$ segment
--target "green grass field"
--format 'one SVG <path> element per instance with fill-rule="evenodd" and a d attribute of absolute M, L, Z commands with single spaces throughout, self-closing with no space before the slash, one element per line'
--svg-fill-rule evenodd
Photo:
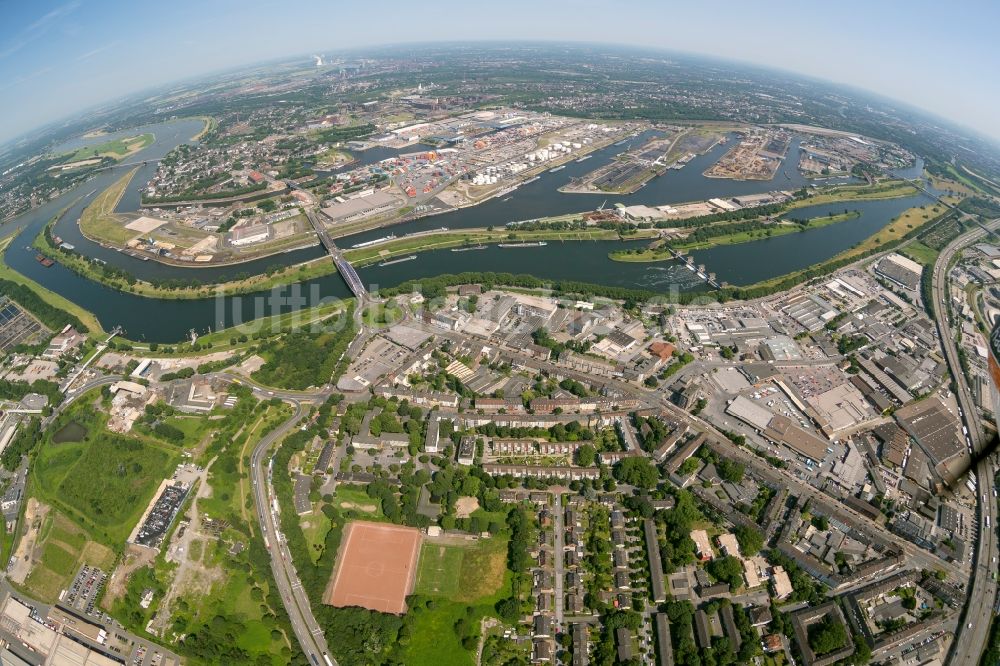
<path fill-rule="evenodd" d="M 403 662 L 410 666 L 468 665 L 474 663 L 474 653 L 463 647 L 454 630 L 457 621 L 463 620 L 474 625 L 477 629 L 482 618 L 495 613 L 494 608 L 496 602 L 510 593 L 512 577 L 509 571 L 505 571 L 501 583 L 493 593 L 479 598 L 470 603 L 440 599 L 434 601 L 433 608 L 412 608 L 411 639 L 403 654 Z"/>
<path fill-rule="evenodd" d="M 913 242 L 901 250 L 901 253 L 923 265 L 933 265 L 939 253 L 938 251 L 920 242 Z"/>
<path fill-rule="evenodd" d="M 82 147 L 66 155 L 65 164 L 97 157 L 111 157 L 119 160 L 135 153 L 153 143 L 155 136 L 151 133 L 145 133 L 140 135 L 107 141 L 99 144 Z"/>
<path fill-rule="evenodd" d="M 131 170 L 94 199 L 92 203 L 84 209 L 80 218 L 79 225 L 82 233 L 89 238 L 112 243 L 119 246 L 124 245 L 127 240 L 140 234 L 125 228 L 124 223 L 114 215 L 114 210 L 131 180 L 138 168 Z"/>
<path fill-rule="evenodd" d="M 466 546 L 441 545 L 426 541 L 422 546 L 414 594 L 434 599 L 429 608 L 423 605 L 412 609 L 411 641 L 404 653 L 404 663 L 419 666 L 436 666 L 440 664 L 472 664 L 474 655 L 462 645 L 453 628 L 458 620 L 463 619 L 477 627 L 484 616 L 493 614 L 496 602 L 510 593 L 512 576 L 506 567 L 507 539 L 496 537 Z"/>
<path fill-rule="evenodd" d="M 41 551 L 41 561 L 35 565 L 25 582 L 25 587 L 33 594 L 46 601 L 54 601 L 60 592 L 68 586 L 79 567 L 85 563 L 97 566 L 109 573 L 115 560 L 115 553 L 106 546 L 90 540 L 85 532 L 62 513 L 53 508 L 39 533 L 39 540 L 36 546 Z"/>
<path fill-rule="evenodd" d="M 75 553 L 68 550 L 52 540 L 48 540 L 45 545 L 42 556 L 42 561 L 45 567 L 57 574 L 63 576 L 70 576 L 75 573 L 77 558 Z"/>
<path fill-rule="evenodd" d="M 167 477 L 179 458 L 177 451 L 149 437 L 117 435 L 106 430 L 106 414 L 94 409 L 93 401 L 100 393 L 96 391 L 73 405 L 59 420 L 60 424 L 74 420 L 88 431 L 82 441 L 57 444 L 51 441 L 51 433 L 57 431 L 58 427 L 52 428 L 39 448 L 31 484 L 32 493 L 66 514 L 87 531 L 91 538 L 115 549 L 120 549 L 162 480 Z"/>
<path fill-rule="evenodd" d="M 431 596 L 454 597 L 458 595 L 460 573 L 466 549 L 461 547 L 445 546 L 433 543 L 426 543 L 422 545 L 414 593 Z"/>

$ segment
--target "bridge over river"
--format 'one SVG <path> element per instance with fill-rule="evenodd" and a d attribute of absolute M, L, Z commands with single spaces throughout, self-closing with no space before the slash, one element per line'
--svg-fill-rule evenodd
<path fill-rule="evenodd" d="M 365 298 L 367 291 L 356 270 L 350 262 L 344 258 L 342 252 L 333 241 L 319 216 L 324 214 L 306 209 L 306 215 L 325 249 L 332 257 L 339 272 L 354 295 L 360 300 Z"/>

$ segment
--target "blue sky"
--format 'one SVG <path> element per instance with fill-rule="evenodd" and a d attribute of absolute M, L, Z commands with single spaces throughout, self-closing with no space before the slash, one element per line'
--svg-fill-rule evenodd
<path fill-rule="evenodd" d="M 706 54 L 790 70 L 875 91 L 1000 138 L 1000 47 L 996 31 L 1000 23 L 1000 2 L 975 0 L 955 2 L 844 0 L 820 4 L 789 0 L 656 2 L 579 0 L 425 1 L 340 2 L 333 0 L 260 1 L 256 0 L 172 0 L 159 2 L 106 0 L 0 0 L 0 142 L 95 104 L 162 83 L 282 56 L 398 42 L 524 39 L 622 43 Z"/>

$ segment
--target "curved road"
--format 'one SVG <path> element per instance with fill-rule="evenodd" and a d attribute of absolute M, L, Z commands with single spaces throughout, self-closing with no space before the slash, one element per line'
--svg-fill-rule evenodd
<path fill-rule="evenodd" d="M 274 445 L 287 435 L 302 420 L 306 413 L 302 403 L 295 399 L 285 398 L 296 408 L 293 416 L 260 440 L 253 450 L 251 461 L 252 490 L 260 524 L 270 555 L 272 570 L 283 604 L 290 618 L 293 630 L 303 651 L 314 664 L 322 664 L 325 658 L 335 663 L 329 656 L 325 637 L 312 612 L 309 600 L 295 570 L 290 554 L 278 527 L 278 518 L 271 502 L 273 495 L 270 488 L 270 467 L 268 463 Z"/>
<path fill-rule="evenodd" d="M 978 538 L 964 615 L 952 645 L 950 664 L 965 666 L 976 666 L 987 642 L 997 597 L 997 583 L 995 578 L 997 549 L 997 502 L 993 496 L 995 468 L 991 457 L 980 459 L 975 467 L 979 513 Z M 941 251 L 933 267 L 932 287 L 938 332 L 948 365 L 956 385 L 956 396 L 974 453 L 979 456 L 990 442 L 985 437 L 979 421 L 979 415 L 960 364 L 955 339 L 949 323 L 946 305 L 949 293 L 948 282 L 949 265 L 952 259 L 961 248 L 985 236 L 988 231 L 979 227 L 956 238 Z M 994 220 L 984 225 L 990 229 L 996 229 L 1000 220 Z"/>

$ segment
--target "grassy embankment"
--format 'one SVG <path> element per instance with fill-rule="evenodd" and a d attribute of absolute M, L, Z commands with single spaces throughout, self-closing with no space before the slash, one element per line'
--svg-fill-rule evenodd
<path fill-rule="evenodd" d="M 792 210 L 804 207 L 850 201 L 860 201 L 899 198 L 919 194 L 919 190 L 911 184 L 904 180 L 889 180 L 875 185 L 857 185 L 835 186 L 827 190 L 820 191 L 818 194 L 791 202 L 786 210 Z"/>
<path fill-rule="evenodd" d="M 81 232 L 88 238 L 95 241 L 108 243 L 118 246 L 124 246 L 129 239 L 140 234 L 126 229 L 121 219 L 115 215 L 114 210 L 139 167 L 128 172 L 98 196 L 82 212 L 79 222 Z"/>
<path fill-rule="evenodd" d="M 477 625 L 484 616 L 495 615 L 494 604 L 510 593 L 512 574 L 506 570 L 506 557 L 507 539 L 494 537 L 474 545 L 465 546 L 443 545 L 425 541 L 422 547 L 414 593 L 431 598 L 434 605 L 410 609 L 414 614 L 411 627 L 411 639 L 404 652 L 405 663 L 432 666 L 436 664 L 473 664 L 474 655 L 463 646 L 452 627 L 461 620 Z"/>
<path fill-rule="evenodd" d="M 836 215 L 811 218 L 803 222 L 784 221 L 766 228 L 731 233 L 693 242 L 677 242 L 670 246 L 677 250 L 688 251 L 706 249 L 718 246 L 740 244 L 819 228 L 855 219 L 861 215 L 858 211 L 853 211 Z M 609 253 L 608 257 L 614 261 L 642 263 L 672 260 L 672 256 L 665 245 L 658 246 L 636 251 L 621 250 Z"/>
<path fill-rule="evenodd" d="M 106 337 L 107 334 L 97 319 L 93 314 L 58 294 L 47 289 L 36 282 L 24 276 L 7 265 L 2 257 L 15 236 L 12 236 L 0 242 L 0 278 L 21 284 L 35 292 L 40 298 L 54 307 L 64 310 L 80 319 L 90 330 L 91 334 L 100 337 Z"/>
<path fill-rule="evenodd" d="M 190 356 L 205 355 L 228 349 L 237 350 L 253 345 L 254 341 L 232 343 L 233 338 L 245 333 L 248 328 L 253 332 L 276 332 L 294 326 L 305 326 L 325 319 L 343 310 L 352 299 L 330 302 L 297 312 L 260 318 L 242 325 L 216 331 L 199 337 L 199 350 L 192 349 L 189 342 L 177 344 L 168 348 L 161 344 L 156 351 L 149 351 L 149 343 L 140 342 L 121 337 L 117 340 L 131 345 L 150 356 L 167 357 L 179 355 Z M 21 284 L 35 292 L 42 300 L 79 318 L 90 330 L 93 337 L 102 339 L 108 335 L 94 314 L 21 274 L 0 261 L 0 278 Z M 12 238 L 0 242 L 0 259 L 6 250 Z"/>
<path fill-rule="evenodd" d="M 472 228 L 401 238 L 372 247 L 347 250 L 344 254 L 356 267 L 408 254 L 432 250 L 458 247 L 511 242 L 613 240 L 620 239 L 618 231 L 599 229 L 557 231 L 557 230 L 510 231 L 505 228 L 491 231 L 483 228 Z M 639 230 L 636 234 L 626 237 L 630 239 L 650 238 L 656 234 L 655 230 Z"/>
<path fill-rule="evenodd" d="M 840 214 L 811 218 L 803 223 L 787 221 L 766 228 L 735 232 L 693 242 L 680 241 L 672 244 L 674 249 L 687 251 L 705 249 L 722 245 L 733 245 L 822 227 L 854 219 L 860 215 L 856 210 Z M 904 181 L 889 181 L 875 186 L 842 186 L 829 189 L 811 197 L 790 202 L 785 212 L 809 206 L 856 201 L 876 200 L 912 196 L 919 193 L 917 189 Z M 667 248 L 661 246 L 639 251 L 616 251 L 608 254 L 611 260 L 626 262 L 647 262 L 668 261 L 672 258 Z"/>
<path fill-rule="evenodd" d="M 823 265 L 844 265 L 852 260 L 874 253 L 883 248 L 892 246 L 903 240 L 905 236 L 925 226 L 944 212 L 943 206 L 934 205 L 932 206 L 920 206 L 908 209 L 899 215 L 886 226 L 849 249 L 845 250 L 826 261 Z M 805 271 L 797 271 L 747 286 L 748 289 L 768 287 L 792 279 Z M 959 197 L 944 197 L 945 201 L 954 204 L 962 199 Z"/>

